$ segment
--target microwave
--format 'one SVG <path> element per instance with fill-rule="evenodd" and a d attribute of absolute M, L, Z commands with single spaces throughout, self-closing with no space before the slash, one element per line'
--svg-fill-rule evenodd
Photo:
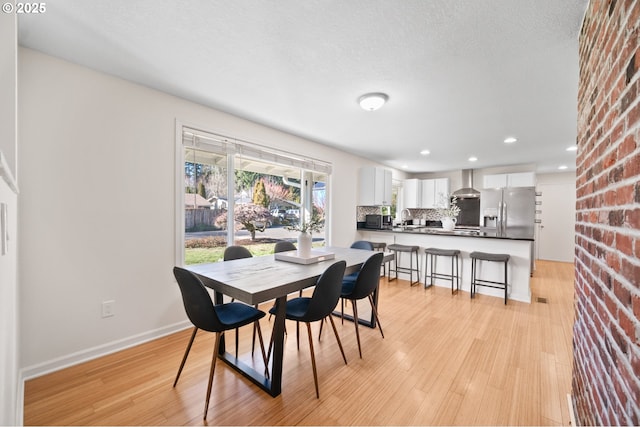
<path fill-rule="evenodd" d="M 366 215 L 366 220 L 365 227 L 371 229 L 382 229 L 387 228 L 391 226 L 391 215 L 382 215 L 376 214 L 374 215 Z"/>

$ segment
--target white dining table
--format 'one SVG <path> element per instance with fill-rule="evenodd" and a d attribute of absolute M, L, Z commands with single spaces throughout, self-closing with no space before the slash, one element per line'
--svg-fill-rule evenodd
<path fill-rule="evenodd" d="M 244 376 L 274 397 L 281 394 L 285 327 L 285 308 L 287 295 L 315 285 L 318 278 L 333 263 L 342 260 L 346 261 L 346 275 L 358 271 L 361 266 L 376 251 L 336 247 L 314 248 L 314 252 L 334 254 L 334 258 L 306 265 L 287 261 L 276 260 L 274 255 L 269 255 L 212 263 L 192 265 L 184 267 L 199 276 L 205 285 L 214 291 L 216 304 L 222 304 L 224 295 L 250 305 L 255 305 L 275 299 L 275 315 L 273 331 L 274 342 L 272 363 L 267 376 L 253 368 L 226 351 L 223 339 L 220 344 L 219 357 Z M 385 258 L 392 256 L 385 254 Z"/>

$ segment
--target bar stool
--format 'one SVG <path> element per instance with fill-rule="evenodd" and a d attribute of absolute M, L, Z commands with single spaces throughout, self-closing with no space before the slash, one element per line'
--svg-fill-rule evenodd
<path fill-rule="evenodd" d="M 390 266 L 387 280 L 391 281 L 398 278 L 398 273 L 402 273 L 409 274 L 411 286 L 419 283 L 420 276 L 418 254 L 419 246 L 404 245 L 398 244 L 391 244 L 387 248 L 394 253 L 394 266 L 395 276 L 393 279 L 389 276 L 392 270 Z M 410 266 L 408 267 L 398 266 L 399 257 L 397 253 L 409 253 Z M 416 265 L 414 269 L 412 256 L 415 252 Z M 413 273 L 416 272 L 417 280 L 413 282 Z"/>
<path fill-rule="evenodd" d="M 508 286 L 507 282 L 507 268 L 510 255 L 506 254 L 497 254 L 474 251 L 469 254 L 472 261 L 471 295 L 472 299 L 476 292 L 476 286 L 482 286 L 500 289 L 504 289 L 504 303 L 507 304 L 507 290 Z M 504 282 L 498 282 L 476 278 L 477 270 L 477 261 L 500 262 L 504 263 Z"/>
<path fill-rule="evenodd" d="M 434 284 L 434 279 L 440 279 L 449 280 L 451 283 L 451 289 L 452 295 L 458 292 L 460 288 L 459 262 L 460 250 L 454 249 L 443 249 L 430 247 L 425 249 L 425 266 L 424 287 L 431 286 Z M 440 273 L 436 272 L 436 264 L 438 256 L 450 257 L 451 261 L 451 269 L 450 274 Z M 430 262 L 431 266 L 430 274 L 427 274 L 429 265 Z M 427 284 L 427 277 L 431 278 L 428 286 Z M 456 288 L 454 292 L 454 277 L 456 282 Z M 455 261 L 455 275 L 454 272 L 454 259 Z"/>
<path fill-rule="evenodd" d="M 382 242 L 371 242 L 372 245 L 374 250 L 384 252 L 384 251 L 386 247 L 386 243 Z M 383 270 L 383 276 L 386 276 L 386 264 L 383 260 L 382 266 Z"/>

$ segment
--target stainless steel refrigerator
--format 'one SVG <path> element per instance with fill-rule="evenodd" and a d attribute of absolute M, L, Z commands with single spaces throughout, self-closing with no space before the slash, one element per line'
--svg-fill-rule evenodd
<path fill-rule="evenodd" d="M 495 232 L 501 236 L 505 236 L 521 238 L 534 238 L 535 222 L 535 187 L 509 187 L 506 188 L 481 190 L 480 199 L 480 226 L 481 230 L 489 232 Z"/>

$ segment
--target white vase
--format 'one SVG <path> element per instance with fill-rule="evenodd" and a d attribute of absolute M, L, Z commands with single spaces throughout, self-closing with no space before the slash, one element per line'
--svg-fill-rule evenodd
<path fill-rule="evenodd" d="M 303 257 L 310 257 L 311 253 L 312 237 L 310 233 L 301 232 L 297 238 L 297 248 L 298 256 Z"/>
<path fill-rule="evenodd" d="M 444 217 L 441 220 L 442 224 L 442 228 L 447 231 L 451 231 L 454 230 L 456 222 L 456 218 Z"/>

